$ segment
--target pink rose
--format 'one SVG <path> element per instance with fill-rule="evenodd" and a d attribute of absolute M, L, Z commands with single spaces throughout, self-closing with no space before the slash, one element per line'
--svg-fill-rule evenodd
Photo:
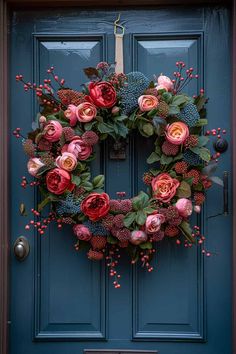
<path fill-rule="evenodd" d="M 167 203 L 175 196 L 177 188 L 179 187 L 180 183 L 177 179 L 172 178 L 168 173 L 161 173 L 161 174 L 155 177 L 152 181 L 151 186 L 152 184 L 153 193 L 153 197 L 165 203 Z"/>
<path fill-rule="evenodd" d="M 166 139 L 171 143 L 175 145 L 179 145 L 183 143 L 189 135 L 189 131 L 188 127 L 185 123 L 181 122 L 175 122 L 167 126 L 166 135 Z"/>
<path fill-rule="evenodd" d="M 32 158 L 28 161 L 27 166 L 27 167 L 29 174 L 30 174 L 35 177 L 36 176 L 39 169 L 43 166 L 44 166 L 44 163 L 38 158 Z"/>
<path fill-rule="evenodd" d="M 151 233 L 155 233 L 159 231 L 162 223 L 164 223 L 165 219 L 164 215 L 156 213 L 157 214 L 152 214 L 147 217 L 146 222 L 146 232 L 150 234 Z"/>
<path fill-rule="evenodd" d="M 81 137 L 77 136 L 76 136 L 74 137 L 73 137 L 71 142 L 67 145 L 64 145 L 62 152 L 66 152 L 66 151 L 75 155 L 75 157 L 79 160 L 85 160 L 91 155 L 92 151 L 92 147 L 84 142 L 84 141 Z"/>
<path fill-rule="evenodd" d="M 76 114 L 77 118 L 79 121 L 84 123 L 89 122 L 97 115 L 97 110 L 95 106 L 92 103 L 88 102 L 84 102 L 77 106 L 76 109 Z"/>
<path fill-rule="evenodd" d="M 168 91 L 168 89 L 163 85 L 158 85 L 155 87 L 157 91 L 162 90 Z"/>
<path fill-rule="evenodd" d="M 58 121 L 52 120 L 48 122 L 48 123 L 44 128 L 43 134 L 44 132 L 44 138 L 50 142 L 55 142 L 59 140 L 62 134 L 62 128 L 61 124 Z"/>
<path fill-rule="evenodd" d="M 142 112 L 149 111 L 150 111 L 158 106 L 159 102 L 157 98 L 158 97 L 156 97 L 152 95 L 143 95 L 139 97 L 138 101 L 139 107 Z"/>
<path fill-rule="evenodd" d="M 173 83 L 169 77 L 162 75 L 160 75 L 157 80 L 159 86 L 160 85 L 165 87 L 167 91 L 172 91 L 174 86 Z"/>
<path fill-rule="evenodd" d="M 76 224 L 75 226 L 74 224 L 73 230 L 75 235 L 76 235 L 79 240 L 85 241 L 89 241 L 92 237 L 92 235 L 90 231 L 85 225 L 81 224 Z"/>
<path fill-rule="evenodd" d="M 186 198 L 180 198 L 175 205 L 179 212 L 180 216 L 187 218 L 188 217 L 192 214 L 193 208 L 191 200 L 190 200 Z"/>
<path fill-rule="evenodd" d="M 62 169 L 58 168 L 55 168 L 47 173 L 46 177 L 46 181 L 47 189 L 51 192 L 57 195 L 63 194 L 66 190 L 70 190 L 71 191 L 74 187 L 74 186 L 71 182 L 71 178 L 70 174 L 66 171 Z"/>
<path fill-rule="evenodd" d="M 77 165 L 77 159 L 75 155 L 71 153 L 67 152 L 65 152 L 61 154 L 63 155 L 57 157 L 56 162 L 57 167 L 58 167 L 70 172 L 71 171 L 75 169 Z"/>
<path fill-rule="evenodd" d="M 72 125 L 72 127 L 76 125 L 77 121 L 77 117 L 76 112 L 77 107 L 75 105 L 71 104 L 69 104 L 67 109 L 64 113 L 65 117 L 69 120 L 70 124 L 71 127 Z"/>
<path fill-rule="evenodd" d="M 129 240 L 132 244 L 137 245 L 141 244 L 142 243 L 147 241 L 147 237 L 148 238 L 146 233 L 140 230 L 136 230 L 132 231 L 130 238 L 130 240 Z"/>
<path fill-rule="evenodd" d="M 97 82 L 91 82 L 88 86 L 90 97 L 92 101 L 97 107 L 102 108 L 110 108 L 114 106 L 117 100 L 116 93 L 116 91 L 112 84 L 106 81 L 101 81 Z"/>

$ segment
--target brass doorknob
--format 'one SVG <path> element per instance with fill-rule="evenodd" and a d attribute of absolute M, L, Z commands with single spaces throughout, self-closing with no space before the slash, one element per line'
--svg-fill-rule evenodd
<path fill-rule="evenodd" d="M 27 257 L 30 251 L 30 248 L 28 240 L 23 236 L 21 236 L 16 239 L 16 240 L 13 247 L 14 254 L 17 260 L 20 261 L 24 261 Z"/>

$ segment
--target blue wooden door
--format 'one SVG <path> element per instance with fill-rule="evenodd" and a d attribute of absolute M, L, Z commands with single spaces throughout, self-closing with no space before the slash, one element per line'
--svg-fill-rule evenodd
<path fill-rule="evenodd" d="M 222 212 L 222 191 L 214 187 L 208 194 L 207 203 L 200 220 L 207 239 L 207 247 L 217 254 L 207 259 L 203 259 L 199 248 L 185 249 L 164 241 L 159 248 L 154 261 L 155 271 L 151 274 L 131 266 L 125 256 L 121 262 L 122 286 L 118 290 L 113 288 L 103 263 L 89 262 L 83 252 L 78 254 L 74 250 L 74 237 L 69 227 L 60 232 L 53 225 L 45 236 L 41 237 L 24 229 L 27 218 L 20 215 L 18 206 L 24 201 L 28 209 L 36 205 L 36 196 L 31 189 L 23 191 L 20 185 L 21 176 L 26 175 L 25 160 L 18 142 L 13 138 L 11 142 L 11 236 L 12 244 L 19 235 L 26 235 L 30 244 L 30 256 L 20 264 L 12 253 L 11 268 L 10 354 L 82 354 L 85 349 L 104 350 L 112 349 L 152 350 L 162 354 L 231 354 L 231 216 L 210 217 Z M 229 130 L 230 124 L 230 33 L 228 10 L 223 8 L 196 8 L 185 8 L 126 9 L 120 12 L 126 30 L 124 39 L 125 72 L 139 70 L 151 78 L 153 73 L 171 75 L 177 60 L 182 60 L 197 70 L 201 77 L 200 82 L 189 85 L 188 94 L 195 94 L 203 85 L 210 100 L 208 106 L 209 127 L 214 128 L 219 126 Z M 52 64 L 70 86 L 79 89 L 81 83 L 86 80 L 82 69 L 102 61 L 114 62 L 114 46 L 113 23 L 119 12 L 100 10 L 55 10 L 47 11 L 20 11 L 12 14 L 11 31 L 11 127 L 19 126 L 28 131 L 38 107 L 31 93 L 25 94 L 16 84 L 14 78 L 19 71 L 32 82 L 42 81 L 47 68 Z M 135 140 L 127 145 L 127 159 L 122 161 L 109 160 L 108 148 L 101 148 L 92 167 L 95 174 L 104 173 L 106 177 L 106 191 L 114 197 L 117 191 L 126 191 L 128 196 L 134 195 L 143 188 L 141 175 L 147 168 L 145 160 L 151 150 L 151 143 L 137 135 Z M 230 152 L 228 149 L 220 166 L 220 174 L 230 170 Z"/>

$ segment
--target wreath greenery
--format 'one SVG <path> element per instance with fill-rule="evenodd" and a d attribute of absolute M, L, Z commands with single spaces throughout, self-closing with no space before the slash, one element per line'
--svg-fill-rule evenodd
<path fill-rule="evenodd" d="M 89 79 L 80 92 L 65 87 L 65 79 L 59 79 L 52 66 L 48 71 L 48 77 L 40 86 L 25 82 L 22 75 L 17 75 L 16 80 L 23 83 L 25 91 L 34 90 L 39 99 L 41 110 L 33 124 L 33 129 L 26 138 L 21 133 L 21 129 L 17 127 L 13 134 L 22 139 L 24 152 L 29 156 L 28 171 L 34 178 L 33 182 L 23 177 L 21 184 L 24 188 L 28 185 L 37 186 L 41 195 L 41 201 L 36 210 L 31 209 L 36 218 L 24 227 L 29 230 L 31 225 L 37 227 L 39 234 L 43 235 L 50 222 L 56 220 L 59 230 L 64 223 L 72 225 L 77 241 L 75 246 L 76 250 L 87 248 L 88 259 L 99 260 L 105 258 L 110 269 L 110 275 L 115 277 L 114 284 L 116 288 L 120 287 L 119 276 L 116 270 L 121 248 L 127 249 L 133 264 L 140 260 L 149 272 L 153 270 L 150 262 L 156 247 L 155 244 L 164 238 L 168 238 L 180 245 L 191 247 L 193 243 L 202 244 L 205 238 L 201 234 L 198 226 L 191 227 L 190 218 L 192 212 L 199 213 L 205 198 L 205 192 L 217 179 L 212 177 L 216 167 L 219 154 L 212 155 L 206 146 L 210 135 L 219 137 L 224 131 L 213 129 L 204 133 L 203 128 L 207 125 L 205 105 L 207 101 L 202 90 L 198 96 L 190 97 L 182 91 L 190 81 L 199 77 L 193 73 L 193 68 L 186 69 L 182 61 L 176 63 L 177 69 L 172 80 L 162 74 L 151 81 L 139 72 L 132 72 L 126 75 L 113 73 L 113 66 L 103 62 L 98 64 L 96 68 L 88 68 L 84 70 Z M 153 166 L 142 177 L 148 191 L 142 191 L 135 197 L 127 199 L 124 192 L 117 192 L 117 199 L 111 199 L 104 191 L 104 175 L 99 175 L 92 178 L 89 165 L 95 157 L 93 150 L 94 145 L 110 137 L 116 140 L 127 137 L 132 130 L 138 130 L 141 135 L 147 138 L 155 137 L 153 151 L 146 161 Z M 41 216 L 42 208 L 50 204 L 50 213 L 47 218 Z M 54 83 L 59 84 L 59 89 L 54 90 Z M 203 254 L 210 255 L 204 248 Z M 20 211 L 24 214 L 24 205 Z"/>

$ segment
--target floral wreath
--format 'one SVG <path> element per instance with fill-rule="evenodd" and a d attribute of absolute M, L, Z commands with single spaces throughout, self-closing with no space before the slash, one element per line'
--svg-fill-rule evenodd
<path fill-rule="evenodd" d="M 60 230 L 64 224 L 71 224 L 77 240 L 75 247 L 76 251 L 86 247 L 89 260 L 101 260 L 105 258 L 116 288 L 120 288 L 119 277 L 116 268 L 122 247 L 127 250 L 133 264 L 140 260 L 142 264 L 150 273 L 153 269 L 151 262 L 157 243 L 167 238 L 187 248 L 195 244 L 203 244 L 205 239 L 198 226 L 191 226 L 190 217 L 193 212 L 200 213 L 206 191 L 217 178 L 211 176 L 216 169 L 219 153 L 212 155 L 206 147 L 210 135 L 219 137 L 226 131 L 219 128 L 204 132 L 204 127 L 207 123 L 205 105 L 207 101 L 202 88 L 199 95 L 191 97 L 182 92 L 190 81 L 199 77 L 193 73 L 193 68 L 186 69 L 185 64 L 179 60 L 173 81 L 163 74 L 151 81 L 141 72 L 132 72 L 125 75 L 113 72 L 114 66 L 102 61 L 96 68 L 88 68 L 84 70 L 89 79 L 80 92 L 65 87 L 65 81 L 56 75 L 53 67 L 47 70 L 48 76 L 40 86 L 25 82 L 22 75 L 17 75 L 16 80 L 23 83 L 25 91 L 34 90 L 39 99 L 41 110 L 33 124 L 33 129 L 26 138 L 21 133 L 21 128 L 16 128 L 13 133 L 17 138 L 22 138 L 24 152 L 30 157 L 27 166 L 29 174 L 35 178 L 30 182 L 26 177 L 22 177 L 21 187 L 36 186 L 40 190 L 41 200 L 37 210 L 31 209 L 35 217 L 24 228 L 36 227 L 40 235 L 44 234 L 50 222 L 55 221 Z M 135 197 L 127 199 L 124 192 L 117 192 L 117 199 L 112 199 L 104 191 L 104 175 L 91 177 L 89 164 L 95 157 L 93 150 L 94 145 L 110 136 L 116 140 L 127 137 L 132 130 L 138 130 L 141 135 L 147 138 L 155 137 L 153 151 L 146 161 L 154 166 L 144 173 L 143 178 L 147 191 L 142 191 Z M 50 213 L 46 218 L 41 215 L 42 208 L 50 204 Z M 21 213 L 25 216 L 25 205 L 21 204 Z M 209 256 L 210 252 L 202 247 L 202 253 Z M 54 89 L 54 83 L 59 84 L 59 89 Z"/>

